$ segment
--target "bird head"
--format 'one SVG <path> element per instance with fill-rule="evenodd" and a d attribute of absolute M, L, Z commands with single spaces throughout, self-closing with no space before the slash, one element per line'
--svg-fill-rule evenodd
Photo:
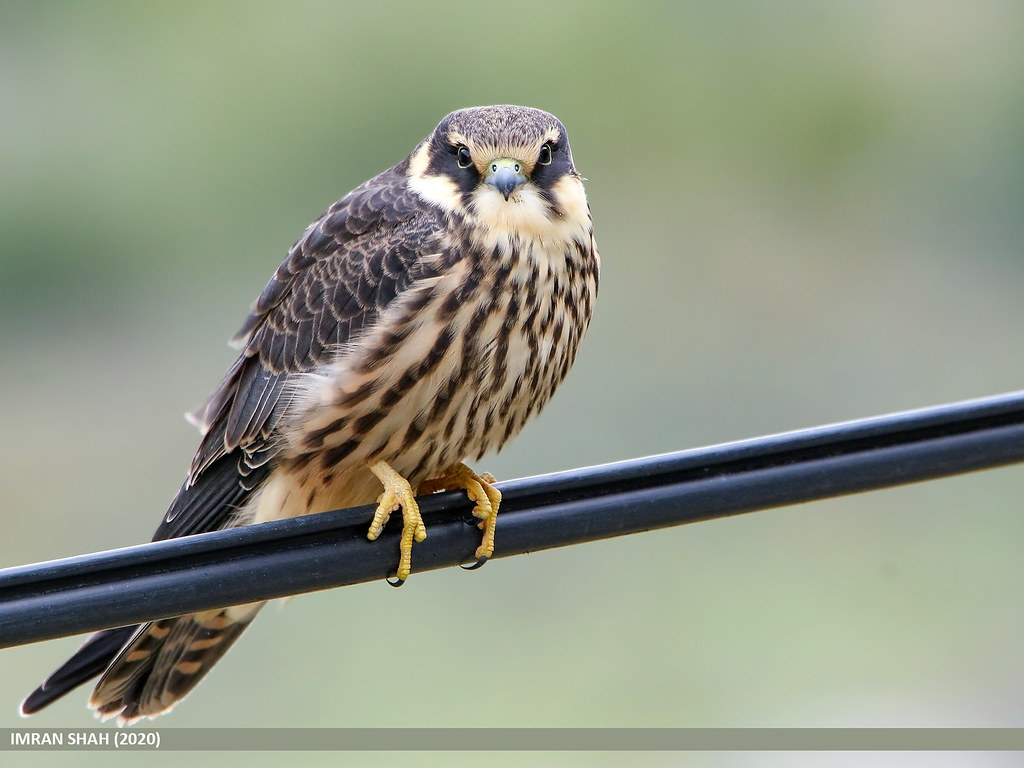
<path fill-rule="evenodd" d="M 574 220 L 588 216 L 581 178 L 575 169 L 565 127 L 555 116 L 537 109 L 508 105 L 499 105 L 458 110 L 446 116 L 409 158 L 409 187 L 426 200 L 452 213 L 476 218 L 498 231 L 534 232 L 542 235 L 545 229 L 563 224 L 567 217 Z"/>

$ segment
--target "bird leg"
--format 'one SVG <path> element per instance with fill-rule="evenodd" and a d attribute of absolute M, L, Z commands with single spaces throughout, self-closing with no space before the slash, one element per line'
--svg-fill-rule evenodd
<path fill-rule="evenodd" d="M 370 467 L 371 472 L 383 483 L 384 491 L 378 499 L 378 506 L 366 537 L 371 541 L 377 539 L 392 513 L 401 507 L 403 518 L 403 527 L 400 545 L 400 559 L 397 574 L 397 582 L 388 582 L 399 587 L 409 576 L 411 569 L 411 557 L 413 541 L 423 541 L 426 537 L 426 530 L 412 489 L 408 481 L 388 464 L 383 461 L 379 461 Z"/>
<path fill-rule="evenodd" d="M 450 467 L 443 473 L 420 484 L 417 490 L 418 496 L 440 491 L 462 489 L 476 505 L 473 511 L 474 516 L 480 519 L 478 526 L 484 532 L 482 541 L 475 554 L 477 561 L 470 569 L 481 567 L 493 554 L 495 537 L 496 517 L 502 496 L 500 491 L 492 485 L 497 481 L 490 473 L 477 474 L 465 464 L 459 463 Z"/>

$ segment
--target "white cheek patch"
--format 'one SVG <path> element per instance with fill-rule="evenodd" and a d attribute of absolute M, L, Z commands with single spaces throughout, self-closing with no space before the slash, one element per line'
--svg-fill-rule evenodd
<path fill-rule="evenodd" d="M 551 190 L 566 221 L 589 221 L 590 215 L 584 188 L 579 178 L 570 176 L 563 176 L 553 186 Z"/>
<path fill-rule="evenodd" d="M 457 186 L 451 179 L 444 175 L 428 173 L 430 158 L 430 141 L 423 143 L 414 153 L 410 159 L 408 175 L 408 189 L 426 202 L 437 206 L 449 213 L 459 210 L 461 206 L 461 192 Z"/>
<path fill-rule="evenodd" d="M 425 201 L 435 205 L 450 213 L 460 209 L 462 193 L 455 183 L 447 176 L 430 174 L 414 176 L 409 179 L 408 185 L 410 190 L 421 197 Z"/>

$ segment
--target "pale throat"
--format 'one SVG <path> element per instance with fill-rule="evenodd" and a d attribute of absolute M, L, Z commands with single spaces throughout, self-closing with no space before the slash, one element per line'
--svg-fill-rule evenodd
<path fill-rule="evenodd" d="M 572 247 L 574 242 L 587 243 L 590 237 L 590 216 L 582 184 L 576 177 L 564 176 L 552 188 L 557 210 L 553 209 L 537 189 L 528 184 L 517 191 L 507 200 L 493 187 L 483 185 L 473 192 L 468 211 L 463 200 L 462 192 L 452 180 L 443 175 L 423 174 L 410 176 L 408 188 L 427 202 L 435 205 L 447 212 L 469 218 L 475 226 L 475 238 L 481 245 L 489 247 L 503 246 L 513 240 L 532 243 L 546 250 L 559 250 Z"/>

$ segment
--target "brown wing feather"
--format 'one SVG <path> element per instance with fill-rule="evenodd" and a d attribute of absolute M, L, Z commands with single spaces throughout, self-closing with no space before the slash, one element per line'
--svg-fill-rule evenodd
<path fill-rule="evenodd" d="M 234 341 L 243 351 L 204 405 L 191 416 L 204 435 L 185 483 L 171 504 L 154 538 L 163 539 L 223 528 L 268 474 L 275 451 L 274 432 L 284 411 L 287 378 L 326 363 L 398 295 L 431 272 L 422 256 L 433 252 L 445 224 L 443 216 L 406 190 L 406 161 L 354 189 L 311 225 L 295 244 L 256 302 Z M 252 619 L 227 622 L 214 636 L 194 615 L 96 635 L 22 704 L 26 713 L 38 710 L 107 668 L 92 701 L 101 715 L 119 713 L 125 721 L 166 710 L 191 689 Z M 165 635 L 174 641 L 164 648 Z"/>
<path fill-rule="evenodd" d="M 335 353 L 374 319 L 399 294 L 413 282 L 426 276 L 427 268 L 419 258 L 430 251 L 445 223 L 438 212 L 407 191 L 404 162 L 363 184 L 333 206 L 304 232 L 261 294 L 233 343 L 243 348 L 241 356 L 205 404 L 193 415 L 205 435 L 191 467 L 190 479 L 194 479 L 220 457 L 240 447 L 247 457 L 266 462 L 272 455 L 272 433 L 287 405 L 285 385 L 291 375 L 307 371 L 330 361 Z"/>

